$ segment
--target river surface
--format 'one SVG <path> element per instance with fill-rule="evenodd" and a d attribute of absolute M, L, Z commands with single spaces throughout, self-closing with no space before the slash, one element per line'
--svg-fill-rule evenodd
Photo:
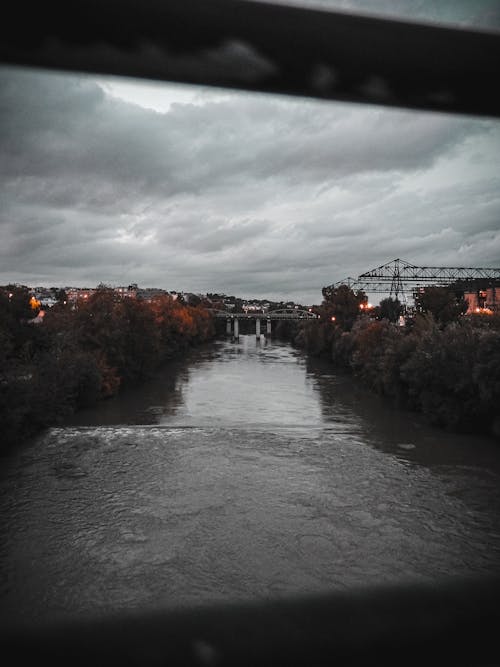
<path fill-rule="evenodd" d="M 259 600 L 393 582 L 433 581 L 449 576 L 498 574 L 500 563 L 500 446 L 492 440 L 450 434 L 429 428 L 415 415 L 397 411 L 321 361 L 311 360 L 287 344 L 244 336 L 239 343 L 220 341 L 213 346 L 194 351 L 186 361 L 172 364 L 146 385 L 74 416 L 65 426 L 51 429 L 1 461 L 0 484 L 0 614 L 11 621 L 100 614 L 126 610 L 182 607 L 224 601 Z"/>

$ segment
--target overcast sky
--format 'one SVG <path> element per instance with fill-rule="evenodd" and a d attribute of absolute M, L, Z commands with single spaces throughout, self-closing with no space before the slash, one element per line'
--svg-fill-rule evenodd
<path fill-rule="evenodd" d="M 363 106 L 114 79 L 4 68 L 0 70 L 0 106 L 0 284 L 15 282 L 31 285 L 126 285 L 130 283 L 196 292 L 217 291 L 245 297 L 290 298 L 309 304 L 320 302 L 322 286 L 362 272 L 398 257 L 418 265 L 500 267 L 500 121 Z M 400 16 L 500 29 L 499 1 L 415 2 L 399 3 Z M 396 3 L 382 0 L 339 0 L 328 5 L 387 13 Z M 326 0 L 317 0 L 307 4 L 326 5 Z"/>

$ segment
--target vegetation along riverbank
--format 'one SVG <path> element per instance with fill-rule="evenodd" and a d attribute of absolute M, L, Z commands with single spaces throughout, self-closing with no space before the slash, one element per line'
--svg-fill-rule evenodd
<path fill-rule="evenodd" d="M 123 387 L 144 380 L 163 363 L 184 354 L 189 347 L 210 340 L 215 334 L 213 319 L 204 307 L 187 305 L 167 295 L 161 295 L 149 301 L 122 298 L 112 289 L 102 286 L 87 299 L 70 306 L 62 292 L 58 304 L 46 310 L 40 324 L 40 309 L 30 296 L 28 288 L 12 285 L 0 288 L 0 430 L 3 446 L 7 447 L 35 433 L 42 428 L 59 422 L 72 412 L 115 394 Z"/>
<path fill-rule="evenodd" d="M 323 290 L 324 301 L 317 310 L 321 322 L 303 322 L 294 330 L 289 331 L 294 343 L 311 354 L 327 356 L 336 367 L 350 370 L 373 390 L 392 399 L 400 407 L 420 412 L 431 424 L 452 430 L 473 433 L 488 433 L 500 439 L 500 316 L 493 314 L 464 315 L 464 304 L 445 288 L 429 289 L 417 305 L 417 310 L 411 318 L 401 318 L 402 306 L 396 299 L 384 299 L 377 308 L 368 309 L 366 295 L 343 285 L 333 290 Z"/>
<path fill-rule="evenodd" d="M 60 421 L 77 410 L 114 395 L 122 388 L 145 380 L 166 361 L 183 356 L 190 347 L 213 339 L 216 331 L 214 319 L 203 305 L 191 306 L 164 293 L 147 301 L 121 297 L 115 290 L 102 286 L 88 297 L 70 305 L 62 291 L 56 305 L 46 310 L 41 325 L 39 307 L 26 287 L 9 285 L 0 289 L 0 429 L 3 445 L 8 446 Z M 314 309 L 320 318 L 314 321 L 278 321 L 273 334 L 289 340 L 309 354 L 327 357 L 336 368 L 352 372 L 371 389 L 395 402 L 399 407 L 421 412 L 431 424 L 455 431 L 490 434 L 500 440 L 500 317 L 497 313 L 464 315 L 464 304 L 447 288 L 432 288 L 423 294 L 412 317 L 402 317 L 403 307 L 396 299 L 385 299 L 375 308 L 368 308 L 366 294 L 343 285 L 334 289 L 323 289 L 323 303 Z"/>

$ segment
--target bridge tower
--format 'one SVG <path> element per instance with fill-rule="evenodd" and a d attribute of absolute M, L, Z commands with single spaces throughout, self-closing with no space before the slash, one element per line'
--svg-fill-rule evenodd
<path fill-rule="evenodd" d="M 403 296 L 404 301 L 406 301 L 403 283 L 401 275 L 400 259 L 399 258 L 393 261 L 393 270 L 391 283 L 390 288 L 390 294 L 391 298 L 394 294 L 395 299 L 399 300 L 399 295 Z"/>

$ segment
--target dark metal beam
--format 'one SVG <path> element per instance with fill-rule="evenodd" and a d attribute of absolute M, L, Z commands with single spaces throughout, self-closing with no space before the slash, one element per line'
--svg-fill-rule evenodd
<path fill-rule="evenodd" d="M 162 665 L 253 666 L 386 665 L 493 665 L 499 661 L 498 628 L 500 624 L 500 580 L 484 578 L 435 583 L 359 589 L 311 598 L 300 598 L 279 602 L 269 602 L 201 608 L 178 612 L 153 612 L 79 621 L 0 629 L 0 652 L 22 665 L 47 664 L 53 666 L 151 666 Z"/>
<path fill-rule="evenodd" d="M 500 116 L 500 104 L 496 91 L 500 75 L 500 34 L 457 29 L 240 0 L 106 0 L 73 0 L 67 3 L 19 0 L 11 4 L 2 24 L 0 63 L 123 75 L 340 100 L 482 115 Z"/>
<path fill-rule="evenodd" d="M 398 259 L 397 259 L 359 275 L 358 280 L 371 279 L 377 279 L 391 281 L 395 276 L 399 276 L 406 282 L 436 282 L 446 284 L 459 280 L 492 279 L 500 280 L 500 268 L 464 267 L 438 267 L 428 266 L 420 267 Z"/>

